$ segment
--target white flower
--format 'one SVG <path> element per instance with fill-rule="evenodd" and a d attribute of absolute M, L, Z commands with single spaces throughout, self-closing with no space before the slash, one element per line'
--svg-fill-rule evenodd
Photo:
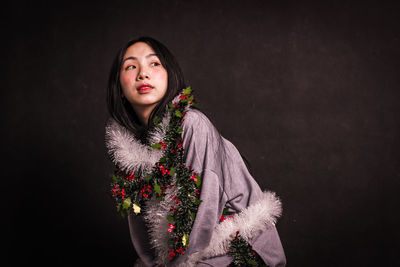
<path fill-rule="evenodd" d="M 134 202 L 133 207 L 134 212 L 136 215 L 139 214 L 141 211 L 141 209 L 139 205 L 135 203 Z"/>

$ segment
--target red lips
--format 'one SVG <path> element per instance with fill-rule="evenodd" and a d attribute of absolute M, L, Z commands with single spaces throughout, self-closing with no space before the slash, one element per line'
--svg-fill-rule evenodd
<path fill-rule="evenodd" d="M 145 92 L 152 89 L 154 87 L 150 84 L 144 83 L 140 85 L 137 87 L 137 90 L 140 92 Z"/>

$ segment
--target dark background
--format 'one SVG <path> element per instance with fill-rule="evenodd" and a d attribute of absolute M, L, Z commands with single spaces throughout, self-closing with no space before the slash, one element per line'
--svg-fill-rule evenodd
<path fill-rule="evenodd" d="M 178 59 L 188 82 L 195 90 L 202 109 L 211 119 L 224 137 L 232 141 L 251 163 L 254 176 L 262 188 L 275 191 L 282 199 L 284 212 L 277 226 L 290 266 L 399 266 L 398 247 L 399 239 L 399 204 L 398 200 L 400 172 L 399 131 L 400 10 L 395 2 L 369 1 L 318 1 L 312 2 L 250 1 L 119 1 L 74 3 L 69 1 L 56 2 L 17 1 L 3 5 L 1 13 L 3 78 L 1 93 L 3 223 L 5 250 L 11 265 L 70 266 L 132 266 L 136 256 L 130 241 L 127 222 L 118 216 L 112 201 L 106 195 L 109 189 L 109 175 L 113 170 L 104 145 L 104 128 L 107 117 L 105 98 L 108 73 L 117 50 L 129 39 L 147 34 L 166 44 Z"/>

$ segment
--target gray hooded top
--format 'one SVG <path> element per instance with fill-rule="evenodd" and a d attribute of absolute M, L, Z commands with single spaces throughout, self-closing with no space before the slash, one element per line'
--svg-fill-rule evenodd
<path fill-rule="evenodd" d="M 233 144 L 221 136 L 205 115 L 197 110 L 189 109 L 184 117 L 182 138 L 186 161 L 186 166 L 192 166 L 193 170 L 202 178 L 202 182 L 200 198 L 202 202 L 199 207 L 192 230 L 189 237 L 189 244 L 185 253 L 172 262 L 168 258 L 168 237 L 166 216 L 172 200 L 167 198 L 161 202 L 150 200 L 146 206 L 146 213 L 137 215 L 130 213 L 128 217 L 131 238 L 136 251 L 140 258 L 136 265 L 141 266 L 227 266 L 231 261 L 231 257 L 227 255 L 229 244 L 237 232 L 247 241 L 268 266 L 285 266 L 286 262 L 284 252 L 275 225 L 276 219 L 281 215 L 281 205 L 279 199 L 271 192 L 263 192 L 249 172 L 240 154 Z M 107 145 L 114 157 L 114 162 L 128 170 L 139 164 L 147 164 L 151 166 L 159 159 L 160 155 L 153 155 L 154 161 L 145 163 L 141 162 L 150 157 L 148 154 L 153 152 L 139 143 L 136 139 L 116 122 L 112 122 L 107 128 Z M 232 217 L 222 222 L 220 220 L 224 207 L 228 207 Z M 162 122 L 165 130 L 170 118 L 165 118 Z M 153 141 L 161 140 L 164 133 L 160 132 Z M 132 158 L 132 153 L 136 153 L 136 157 Z"/>

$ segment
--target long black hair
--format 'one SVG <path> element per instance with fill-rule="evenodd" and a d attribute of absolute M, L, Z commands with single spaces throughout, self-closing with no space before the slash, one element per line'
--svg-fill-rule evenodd
<path fill-rule="evenodd" d="M 145 141 L 145 137 L 148 130 L 152 127 L 154 117 L 157 116 L 161 118 L 165 111 L 165 107 L 174 97 L 181 90 L 186 87 L 183 73 L 176 59 L 166 46 L 160 42 L 150 37 L 143 36 L 129 41 L 119 50 L 114 60 L 110 71 L 107 90 L 107 105 L 110 116 L 123 126 L 129 130 L 140 140 Z M 138 42 L 143 42 L 149 45 L 154 51 L 160 60 L 162 65 L 166 69 L 168 76 L 168 85 L 167 90 L 164 96 L 154 109 L 150 115 L 147 126 L 143 125 L 140 121 L 137 115 L 131 105 L 126 99 L 123 94 L 120 82 L 120 72 L 122 65 L 124 56 L 128 48 Z"/>

